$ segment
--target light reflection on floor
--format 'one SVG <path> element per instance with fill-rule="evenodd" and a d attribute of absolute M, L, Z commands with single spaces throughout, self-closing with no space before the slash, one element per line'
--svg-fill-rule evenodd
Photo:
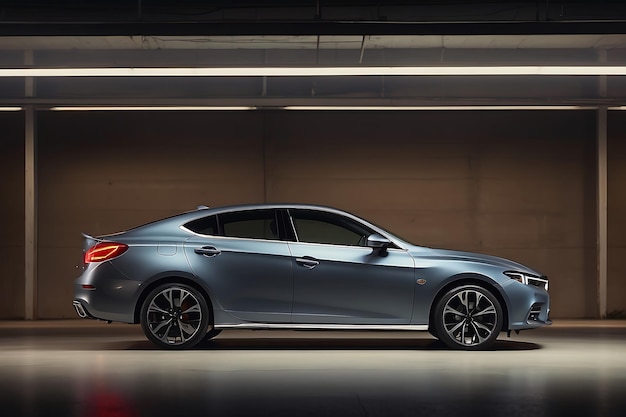
<path fill-rule="evenodd" d="M 558 322 L 552 327 L 526 332 L 508 339 L 504 334 L 490 352 L 456 352 L 448 350 L 425 333 L 298 332 L 226 331 L 212 342 L 192 351 L 173 352 L 156 350 L 143 336 L 138 326 L 77 321 L 0 322 L 0 407 L 2 416 L 138 417 L 143 416 L 407 416 L 625 416 L 626 410 L 626 322 Z"/>

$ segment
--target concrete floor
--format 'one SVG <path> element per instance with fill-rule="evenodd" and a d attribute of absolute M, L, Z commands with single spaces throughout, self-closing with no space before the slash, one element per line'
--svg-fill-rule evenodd
<path fill-rule="evenodd" d="M 192 351 L 159 351 L 144 338 L 139 326 L 77 320 L 28 322 L 0 322 L 0 416 L 26 416 L 134 417 L 143 416 L 394 416 L 622 416 L 626 415 L 626 321 L 556 321 L 552 327 L 524 332 L 509 339 L 503 334 L 492 350 L 484 352 L 457 352 L 448 350 L 425 333 L 297 332 L 235 331 L 223 332 L 217 339 Z"/>

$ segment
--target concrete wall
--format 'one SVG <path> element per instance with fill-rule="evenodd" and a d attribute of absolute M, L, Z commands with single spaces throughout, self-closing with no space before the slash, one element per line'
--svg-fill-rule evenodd
<path fill-rule="evenodd" d="M 510 112 L 256 112 L 76 113 L 45 112 L 39 113 L 39 317 L 44 318 L 75 317 L 71 307 L 72 283 L 78 273 L 74 267 L 81 263 L 81 232 L 98 234 L 114 232 L 203 204 L 212 205 L 251 202 L 303 202 L 327 204 L 355 212 L 421 245 L 477 251 L 513 258 L 550 275 L 554 317 L 592 317 L 596 315 L 595 188 L 595 112 Z M 610 294 L 610 304 L 615 309 L 626 306 L 626 296 Z M 611 277 L 610 291 L 625 283 Z M 9 285 L 3 275 L 0 285 Z M 9 316 L 0 309 L 0 318 Z"/>
<path fill-rule="evenodd" d="M 0 249 L 0 318 L 19 318 L 24 316 L 24 150 L 23 146 L 24 136 L 24 113 L 0 112 Z"/>
<path fill-rule="evenodd" d="M 344 112 L 275 114 L 268 119 L 267 188 L 269 201 L 313 202 L 338 206 L 370 219 L 420 245 L 476 251 L 512 258 L 549 275 L 554 317 L 591 317 L 596 314 L 595 189 L 595 114 L 591 112 L 499 112 L 403 112 L 354 113 Z"/>
<path fill-rule="evenodd" d="M 82 264 L 81 251 L 82 243 L 81 232 L 100 234 L 116 232 L 173 214 L 193 209 L 199 204 L 218 205 L 263 200 L 262 114 L 256 113 L 154 113 L 50 113 L 39 114 L 39 246 L 38 309 L 40 318 L 75 317 L 71 304 L 73 280 L 79 275 L 74 266 Z"/>

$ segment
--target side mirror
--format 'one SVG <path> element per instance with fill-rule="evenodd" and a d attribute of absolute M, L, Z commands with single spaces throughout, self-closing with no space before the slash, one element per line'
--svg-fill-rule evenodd
<path fill-rule="evenodd" d="M 377 233 L 373 233 L 367 237 L 367 246 L 374 249 L 378 249 L 380 254 L 382 255 L 386 254 L 387 248 L 392 245 L 391 241 L 383 236 Z"/>

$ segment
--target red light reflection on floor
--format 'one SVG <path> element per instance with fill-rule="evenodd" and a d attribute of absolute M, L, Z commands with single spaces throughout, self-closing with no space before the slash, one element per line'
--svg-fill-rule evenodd
<path fill-rule="evenodd" d="M 135 408 L 121 395 L 109 389 L 103 388 L 99 388 L 87 402 L 82 417 L 139 417 L 139 414 Z"/>

